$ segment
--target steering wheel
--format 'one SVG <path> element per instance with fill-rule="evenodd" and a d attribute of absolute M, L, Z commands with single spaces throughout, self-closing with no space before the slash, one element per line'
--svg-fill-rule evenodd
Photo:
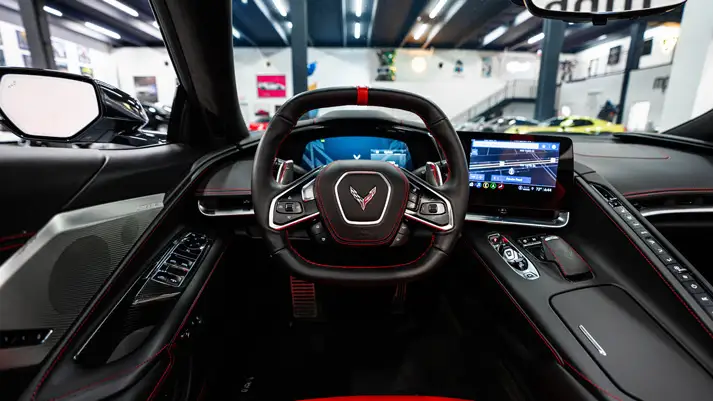
<path fill-rule="evenodd" d="M 273 257 L 287 267 L 293 275 L 314 281 L 328 281 L 344 283 L 390 283 L 415 279 L 431 272 L 444 262 L 455 246 L 464 223 L 469 194 L 467 161 L 460 139 L 444 113 L 432 102 L 420 96 L 402 91 L 361 87 L 323 88 L 302 93 L 288 100 L 276 113 L 257 147 L 252 174 L 252 197 L 256 219 L 264 232 L 264 238 Z M 279 169 L 277 180 L 273 177 L 274 165 L 280 145 L 290 133 L 301 116 L 310 110 L 344 105 L 372 105 L 409 111 L 419 115 L 445 155 L 449 173 L 442 185 L 431 185 L 410 172 L 385 161 L 359 160 L 339 160 L 317 169 L 290 183 L 281 183 L 285 168 Z M 320 217 L 337 246 L 362 247 L 388 247 L 397 236 L 404 218 L 431 229 L 433 236 L 431 246 L 417 259 L 404 264 L 388 266 L 335 266 L 320 264 L 304 258 L 291 247 L 286 234 L 287 228 L 313 221 Z M 431 163 L 431 172 L 438 178 L 441 172 Z"/>

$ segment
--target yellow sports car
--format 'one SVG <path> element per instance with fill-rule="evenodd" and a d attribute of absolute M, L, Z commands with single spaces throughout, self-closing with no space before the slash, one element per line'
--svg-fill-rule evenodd
<path fill-rule="evenodd" d="M 595 118 L 579 116 L 570 116 L 566 117 L 558 117 L 552 118 L 541 123 L 537 126 L 514 126 L 505 131 L 506 133 L 521 134 L 534 132 L 571 133 L 595 135 L 602 133 L 617 133 L 626 131 L 625 126 Z"/>

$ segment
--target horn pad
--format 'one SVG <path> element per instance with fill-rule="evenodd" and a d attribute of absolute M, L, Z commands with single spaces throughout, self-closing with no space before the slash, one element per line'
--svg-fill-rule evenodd
<path fill-rule="evenodd" d="M 331 235 L 337 243 L 354 246 L 374 246 L 390 244 L 399 229 L 408 200 L 409 186 L 407 179 L 397 166 L 387 162 L 363 160 L 346 160 L 331 163 L 320 172 L 315 183 L 315 194 L 320 212 Z"/>

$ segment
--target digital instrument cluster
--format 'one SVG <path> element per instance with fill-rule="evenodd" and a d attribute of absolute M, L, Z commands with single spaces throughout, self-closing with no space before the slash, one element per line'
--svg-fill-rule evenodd
<path fill-rule="evenodd" d="M 386 161 L 409 170 L 413 169 L 411 155 L 407 146 L 403 141 L 387 138 L 363 136 L 343 136 L 315 140 L 306 144 L 300 165 L 308 170 L 325 165 L 337 160 L 373 160 Z"/>

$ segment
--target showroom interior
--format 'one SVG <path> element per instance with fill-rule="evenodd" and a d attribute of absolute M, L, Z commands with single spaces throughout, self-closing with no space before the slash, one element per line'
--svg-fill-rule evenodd
<path fill-rule="evenodd" d="M 706 20 L 710 6 L 706 0 L 691 0 L 684 7 L 665 14 L 637 20 L 617 20 L 601 25 L 538 19 L 511 2 L 496 0 L 323 0 L 301 1 L 277 0 L 233 0 L 233 36 L 236 79 L 241 110 L 252 130 L 263 129 L 278 107 L 292 95 L 315 88 L 362 85 L 406 90 L 421 94 L 440 106 L 458 129 L 481 128 L 483 122 L 499 116 L 513 116 L 540 122 L 558 116 L 600 117 L 629 131 L 661 132 L 712 108 L 713 98 L 706 89 L 713 80 L 713 29 Z M 92 76 L 137 97 L 147 110 L 153 106 L 169 113 L 178 81 L 148 0 L 1 0 L 0 5 L 0 65 L 45 68 Z M 168 125 L 158 122 L 144 128 L 163 132 Z"/>

